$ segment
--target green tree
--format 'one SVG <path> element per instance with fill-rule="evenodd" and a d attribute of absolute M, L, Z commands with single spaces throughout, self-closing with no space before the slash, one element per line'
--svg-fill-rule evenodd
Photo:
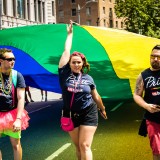
<path fill-rule="evenodd" d="M 131 32 L 138 33 L 148 36 L 154 37 L 156 38 L 160 38 L 160 0 L 115 0 L 115 12 L 118 18 L 124 18 L 125 25 L 127 30 Z"/>

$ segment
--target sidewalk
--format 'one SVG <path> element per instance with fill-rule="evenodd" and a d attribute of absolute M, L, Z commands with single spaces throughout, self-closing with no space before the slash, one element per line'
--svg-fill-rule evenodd
<path fill-rule="evenodd" d="M 42 98 L 41 94 L 41 90 L 39 89 L 34 88 L 30 87 L 30 90 L 32 98 L 35 102 L 40 102 Z M 47 100 L 50 101 L 57 99 L 60 99 L 61 98 L 61 94 L 56 93 L 47 91 Z"/>
<path fill-rule="evenodd" d="M 25 104 L 25 109 L 27 110 L 29 114 L 40 110 L 44 108 L 49 107 L 54 104 L 56 104 L 62 106 L 62 103 L 61 94 L 59 94 L 52 92 L 47 91 L 47 100 L 46 102 L 42 101 L 44 102 L 40 101 L 42 100 L 41 91 L 42 90 L 38 89 L 30 87 L 30 90 L 32 98 L 34 102 L 32 102 Z M 45 96 L 44 90 L 43 92 L 43 96 Z M 28 96 L 28 98 L 30 102 L 30 98 Z"/>

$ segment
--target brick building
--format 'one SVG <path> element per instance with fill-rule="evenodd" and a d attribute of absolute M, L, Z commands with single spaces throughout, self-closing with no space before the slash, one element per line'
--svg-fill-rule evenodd
<path fill-rule="evenodd" d="M 115 0 L 55 0 L 56 2 L 56 10 L 57 18 L 56 16 L 57 22 L 58 23 L 68 23 L 70 19 L 82 25 L 100 26 L 113 28 L 117 28 L 121 29 L 124 27 L 123 24 L 123 19 L 118 19 L 115 14 L 114 7 Z"/>

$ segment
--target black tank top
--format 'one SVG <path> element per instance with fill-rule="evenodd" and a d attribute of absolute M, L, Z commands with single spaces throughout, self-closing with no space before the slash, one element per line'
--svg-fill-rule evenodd
<path fill-rule="evenodd" d="M 141 73 L 143 79 L 145 91 L 144 98 L 144 100 L 148 103 L 160 105 L 160 70 L 158 71 L 151 71 L 149 68 L 145 70 Z M 160 123 L 160 112 L 152 113 L 151 113 L 147 111 L 146 110 L 145 117 L 145 118 L 151 121 L 158 123 Z"/>

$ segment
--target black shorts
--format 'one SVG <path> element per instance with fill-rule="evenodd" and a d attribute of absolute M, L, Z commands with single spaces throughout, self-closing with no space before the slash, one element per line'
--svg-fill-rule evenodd
<path fill-rule="evenodd" d="M 92 103 L 92 104 L 81 111 L 79 112 L 72 112 L 72 118 L 74 125 L 75 128 L 80 126 L 81 125 L 93 126 L 97 126 L 98 124 L 98 114 L 97 105 L 94 103 Z"/>

